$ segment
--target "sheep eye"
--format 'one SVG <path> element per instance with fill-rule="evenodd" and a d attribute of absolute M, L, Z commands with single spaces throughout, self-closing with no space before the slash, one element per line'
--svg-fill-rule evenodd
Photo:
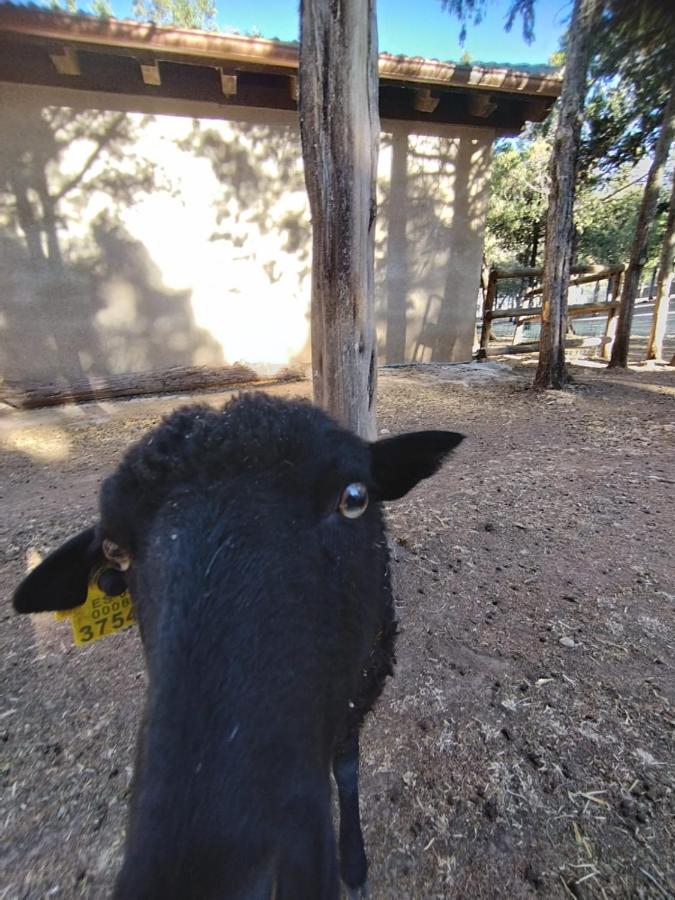
<path fill-rule="evenodd" d="M 343 491 L 340 497 L 338 508 L 342 516 L 349 519 L 355 519 L 359 517 L 366 511 L 369 501 L 368 492 L 366 486 L 360 482 L 356 482 L 348 485 Z"/>

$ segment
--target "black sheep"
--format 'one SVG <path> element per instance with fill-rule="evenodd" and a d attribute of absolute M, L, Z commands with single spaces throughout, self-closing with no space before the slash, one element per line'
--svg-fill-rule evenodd
<path fill-rule="evenodd" d="M 314 405 L 251 393 L 236 398 L 219 411 L 201 405 L 179 409 L 132 447 L 101 489 L 99 523 L 65 543 L 28 575 L 14 596 L 19 613 L 72 608 L 85 601 L 90 574 L 107 558 L 128 585 L 138 618 L 150 677 L 138 747 L 124 862 L 114 890 L 118 900 L 311 900 L 333 900 L 339 896 L 338 863 L 331 818 L 330 767 L 337 783 L 340 810 L 339 871 L 351 897 L 365 891 L 367 865 L 359 819 L 358 780 L 358 733 L 365 714 L 373 707 L 393 666 L 396 630 L 381 502 L 401 497 L 421 479 L 432 475 L 462 436 L 451 432 L 423 432 L 367 443 L 340 427 Z"/>

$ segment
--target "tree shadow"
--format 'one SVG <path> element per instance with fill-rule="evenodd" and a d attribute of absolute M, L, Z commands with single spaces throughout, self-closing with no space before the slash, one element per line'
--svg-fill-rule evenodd
<path fill-rule="evenodd" d="M 375 259 L 376 310 L 379 358 L 386 363 L 466 360 L 471 357 L 474 338 L 475 307 L 478 299 L 492 136 L 475 129 L 459 129 L 449 136 L 446 128 L 399 122 L 382 124 Z M 220 226 L 210 239 L 238 246 L 242 258 L 258 261 L 267 235 L 277 242 L 277 260 L 262 264 L 270 289 L 282 281 L 308 301 L 311 270 L 311 236 L 296 126 L 283 120 L 263 123 L 246 120 L 251 111 L 236 111 L 236 142 L 224 133 L 230 123 L 206 126 L 197 119 L 181 147 L 208 160 L 221 188 L 213 200 Z M 309 337 L 294 359 L 309 361 Z"/>
<path fill-rule="evenodd" d="M 380 183 L 380 218 L 376 248 L 377 317 L 381 336 L 379 346 L 381 359 L 386 363 L 464 361 L 471 357 L 474 333 L 475 309 L 479 291 L 483 233 L 490 157 L 490 140 L 468 129 L 459 130 L 455 136 L 436 130 L 400 123 L 390 124 L 382 142 L 383 157 L 390 156 L 390 177 Z"/>
<path fill-rule="evenodd" d="M 103 216 L 93 224 L 92 233 L 98 252 L 97 270 L 94 288 L 99 310 L 96 317 L 97 324 L 105 335 L 107 360 L 115 371 L 150 372 L 161 371 L 167 367 L 167 357 L 176 365 L 192 366 L 196 361 L 218 365 L 224 363 L 221 347 L 206 330 L 196 326 L 191 307 L 191 289 L 171 290 L 163 285 L 162 274 L 143 244 L 131 237 L 122 226 Z"/>
<path fill-rule="evenodd" d="M 124 113 L 44 105 L 29 94 L 19 102 L 6 104 L 3 114 L 5 127 L 0 134 L 0 273 L 4 287 L 0 324 L 0 373 L 7 384 L 53 386 L 75 394 L 99 380 L 121 372 L 141 372 L 204 362 L 214 365 L 224 362 L 219 344 L 194 322 L 189 291 L 173 291 L 163 286 L 161 274 L 145 247 L 126 232 L 120 220 L 139 198 L 171 188 L 161 172 L 150 160 L 137 157 L 132 150 L 151 117 L 132 117 Z M 92 208 L 102 210 L 92 217 Z"/>
<path fill-rule="evenodd" d="M 310 362 L 309 309 L 311 270 L 311 230 L 297 123 L 285 112 L 242 109 L 227 109 L 227 118 L 197 119 L 179 115 L 146 115 L 140 98 L 135 113 L 92 109 L 73 92 L 66 106 L 50 106 L 53 91 L 23 88 L 11 94 L 0 86 L 5 128 L 0 135 L 0 274 L 5 286 L 0 322 L 0 373 L 8 383 L 37 382 L 73 390 L 122 374 L 160 373 L 174 366 L 221 365 L 242 360 L 262 372 L 267 365 Z M 400 122 L 385 124 L 382 139 L 384 160 L 379 179 L 380 209 L 376 237 L 376 302 L 380 356 L 385 362 L 448 361 L 470 357 L 479 272 L 490 141 L 479 132 Z"/>
<path fill-rule="evenodd" d="M 215 187 L 209 199 L 215 226 L 208 236 L 213 272 L 222 272 L 224 281 L 218 305 L 207 308 L 201 290 L 193 302 L 199 319 L 205 321 L 226 350 L 237 346 L 248 363 L 263 371 L 268 364 L 307 364 L 309 360 L 309 316 L 311 261 L 311 234 L 298 127 L 286 114 L 265 113 L 266 121 L 260 121 L 260 110 L 229 109 L 227 120 L 216 122 L 193 119 L 191 130 L 179 143 L 180 150 L 209 163 Z"/>
<path fill-rule="evenodd" d="M 93 324 L 97 309 L 96 297 L 91 290 L 90 278 L 82 267 L 71 268 L 61 262 L 52 267 L 47 259 L 36 265 L 26 246 L 3 234 L 0 238 L 0 277 L 3 283 L 3 304 L 0 316 L 0 370 L 7 381 L 40 381 L 46 384 L 62 383 L 74 387 L 87 383 L 91 376 L 108 374 L 101 343 Z"/>

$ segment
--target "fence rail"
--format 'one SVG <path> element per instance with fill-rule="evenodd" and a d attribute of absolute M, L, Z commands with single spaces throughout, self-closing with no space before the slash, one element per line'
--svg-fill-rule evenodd
<path fill-rule="evenodd" d="M 622 275 L 625 267 L 621 265 L 608 267 L 592 266 L 576 266 L 571 268 L 571 274 L 579 277 L 570 280 L 569 287 L 608 280 L 608 298 L 605 302 L 568 305 L 567 312 L 568 319 L 583 315 L 602 313 L 608 313 L 604 336 L 600 342 L 599 351 L 602 358 L 609 360 L 616 331 Z M 516 320 L 515 342 L 526 320 L 542 318 L 543 306 L 524 306 L 500 309 L 495 308 L 497 298 L 498 282 L 502 280 L 521 278 L 542 278 L 543 268 L 527 268 L 511 270 L 494 268 L 489 271 L 483 308 L 481 333 L 477 358 L 481 360 L 487 359 L 491 332 L 491 323 L 497 319 L 511 318 Z M 525 297 L 533 297 L 542 293 L 542 286 L 529 289 Z"/>

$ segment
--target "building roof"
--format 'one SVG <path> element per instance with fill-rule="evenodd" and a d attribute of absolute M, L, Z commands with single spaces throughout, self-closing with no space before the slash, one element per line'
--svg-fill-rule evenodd
<path fill-rule="evenodd" d="M 0 81 L 53 86 L 132 95 L 190 99 L 229 105 L 284 109 L 297 109 L 298 44 L 275 40 L 186 29 L 64 13 L 35 7 L 0 4 Z M 555 73 L 501 66 L 465 65 L 382 53 L 379 57 L 380 115 L 384 118 L 490 127 L 503 134 L 517 132 L 526 121 L 542 121 L 561 92 L 561 78 Z"/>

